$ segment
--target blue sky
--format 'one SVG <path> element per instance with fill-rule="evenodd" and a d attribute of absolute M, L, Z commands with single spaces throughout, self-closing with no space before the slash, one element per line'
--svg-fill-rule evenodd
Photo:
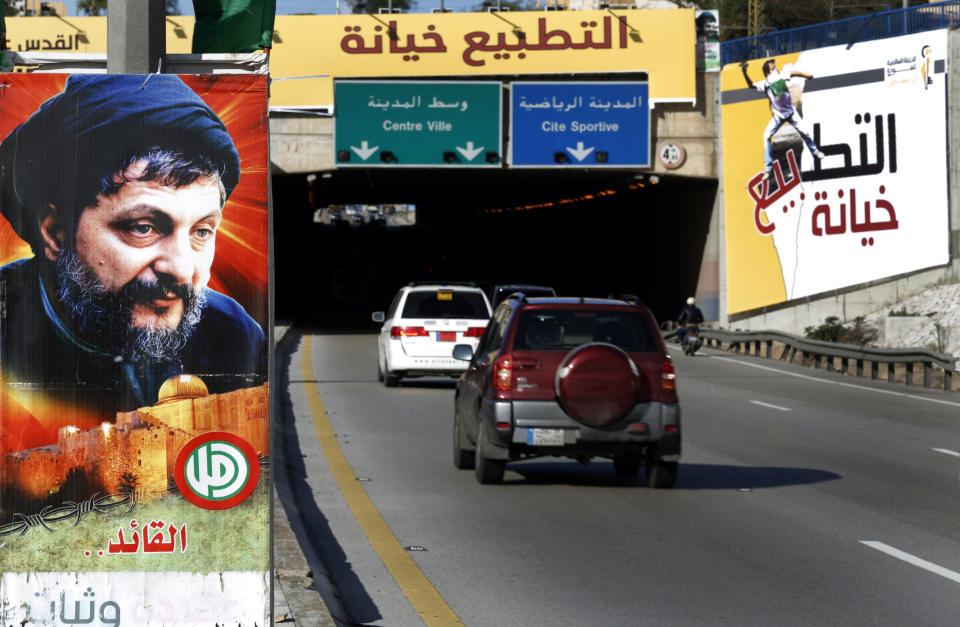
<path fill-rule="evenodd" d="M 297 13 L 336 14 L 337 0 L 277 0 L 277 15 Z M 479 6 L 482 0 L 443 0 L 445 8 L 457 11 L 464 11 Z M 432 8 L 440 8 L 440 0 L 419 0 L 418 4 L 415 4 L 415 12 L 427 12 Z M 193 10 L 192 0 L 179 0 L 180 12 L 186 15 L 193 15 Z M 67 11 L 69 16 L 77 16 L 77 0 L 66 0 Z M 341 11 L 345 13 L 349 12 L 345 0 L 341 0 Z"/>

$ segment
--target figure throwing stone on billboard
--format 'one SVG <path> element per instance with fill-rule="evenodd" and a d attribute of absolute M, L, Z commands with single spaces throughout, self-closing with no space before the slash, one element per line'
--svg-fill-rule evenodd
<path fill-rule="evenodd" d="M 749 64 L 745 61 L 740 64 L 741 70 L 749 88 L 765 93 L 769 100 L 772 116 L 764 131 L 763 139 L 764 147 L 764 181 L 770 178 L 774 161 L 773 138 L 784 123 L 790 123 L 801 137 L 815 159 L 823 159 L 825 155 L 818 148 L 795 106 L 788 84 L 793 78 L 812 79 L 811 75 L 793 71 L 786 73 L 778 70 L 774 58 L 763 62 L 762 69 L 765 78 L 755 83 L 750 79 L 747 70 Z"/>

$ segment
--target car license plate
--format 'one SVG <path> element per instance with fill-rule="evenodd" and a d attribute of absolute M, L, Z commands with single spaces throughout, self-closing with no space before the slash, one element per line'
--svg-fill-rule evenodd
<path fill-rule="evenodd" d="M 454 331 L 450 332 L 442 331 L 437 333 L 437 340 L 441 342 L 452 342 L 456 341 L 456 332 Z"/>
<path fill-rule="evenodd" d="M 547 446 L 560 446 L 564 445 L 564 429 L 529 428 L 527 434 L 527 443 L 532 445 Z"/>

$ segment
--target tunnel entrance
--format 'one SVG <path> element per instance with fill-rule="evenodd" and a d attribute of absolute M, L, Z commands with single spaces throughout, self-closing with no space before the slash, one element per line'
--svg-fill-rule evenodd
<path fill-rule="evenodd" d="M 695 292 L 717 186 L 714 180 L 641 174 L 633 171 L 560 171 L 370 170 L 319 172 L 311 185 L 304 174 L 273 176 L 275 251 L 276 318 L 279 322 L 321 327 L 371 329 L 370 312 L 386 309 L 399 286 L 414 280 L 474 281 L 486 289 L 508 281 L 552 285 L 560 295 L 581 296 L 637 295 L 661 321 L 675 317 L 686 297 Z M 382 222 L 322 224 L 313 220 L 318 209 L 331 205 L 403 203 L 416 206 L 416 224 L 408 227 L 386 227 Z"/>

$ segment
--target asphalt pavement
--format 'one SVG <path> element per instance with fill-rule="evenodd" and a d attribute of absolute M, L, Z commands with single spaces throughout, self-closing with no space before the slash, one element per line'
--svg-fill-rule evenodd
<path fill-rule="evenodd" d="M 347 615 L 355 624 L 386 626 L 426 624 L 437 608 L 419 595 L 431 589 L 466 626 L 543 626 L 604 624 L 739 625 L 787 625 L 954 624 L 960 550 L 956 532 L 960 501 L 944 497 L 956 491 L 957 400 L 942 391 L 912 388 L 706 348 L 696 357 L 674 354 L 684 416 L 684 452 L 676 490 L 647 490 L 643 476 L 618 476 L 608 460 L 596 460 L 588 466 L 562 458 L 509 463 L 503 486 L 480 487 L 471 474 L 450 467 L 450 382 L 410 381 L 393 390 L 376 384 L 371 364 L 376 334 L 322 332 L 308 335 L 294 328 L 277 350 L 288 385 L 277 375 L 280 427 L 299 516 L 290 516 L 311 567 L 336 579 L 338 596 L 326 599 L 335 620 Z M 369 506 L 359 518 L 341 487 L 368 495 Z M 430 587 L 413 586 L 411 576 L 426 577 Z M 393 557 L 413 559 L 413 567 L 399 567 Z M 344 461 L 331 470 L 327 459 Z"/>
<path fill-rule="evenodd" d="M 909 430 L 911 442 L 918 439 L 917 425 L 902 426 L 899 422 L 899 414 L 892 410 L 863 412 L 861 406 L 866 401 L 861 397 L 846 398 L 852 393 L 840 396 L 826 410 L 817 409 L 809 402 L 810 394 L 797 392 L 796 381 L 780 382 L 768 373 L 775 369 L 763 363 L 750 363 L 759 373 L 741 372 L 732 377 L 724 372 L 723 377 L 709 369 L 712 361 L 699 359 L 682 364 L 706 386 L 719 390 L 734 389 L 730 399 L 719 396 L 720 392 L 694 393 L 692 387 L 687 403 L 691 415 L 711 416 L 720 401 L 730 404 L 740 403 L 743 399 L 738 386 L 745 386 L 761 400 L 751 400 L 742 413 L 749 414 L 750 429 L 737 429 L 749 441 L 757 440 L 746 459 L 761 459 L 751 466 L 740 463 L 731 463 L 727 458 L 710 451 L 702 451 L 701 463 L 687 462 L 688 490 L 696 490 L 700 501 L 709 498 L 727 503 L 725 487 L 737 486 L 736 495 L 764 493 L 771 502 L 781 497 L 768 489 L 785 481 L 785 486 L 795 486 L 789 498 L 793 504 L 800 498 L 806 498 L 803 488 L 849 475 L 846 484 L 838 482 L 826 492 L 833 499 L 848 496 L 843 485 L 854 485 L 860 470 L 856 464 L 863 464 L 862 455 L 871 455 L 872 447 L 856 448 L 856 455 L 836 455 L 837 459 L 853 459 L 857 463 L 834 476 L 827 473 L 817 474 L 805 466 L 809 461 L 797 462 L 792 466 L 786 465 L 778 457 L 767 463 L 764 455 L 771 442 L 789 442 L 786 453 L 799 460 L 817 459 L 815 449 L 807 450 L 802 437 L 787 437 L 787 430 L 794 427 L 809 430 L 818 423 L 828 421 L 833 429 L 840 427 L 856 430 L 856 439 L 870 438 L 877 439 L 888 431 Z M 284 384 L 288 377 L 279 370 L 289 365 L 285 360 L 281 342 L 287 331 L 287 327 L 275 327 L 277 373 L 274 380 L 278 409 L 273 426 L 274 455 L 273 460 L 275 493 L 274 514 L 274 624 L 323 627 L 349 624 L 341 618 L 347 615 L 333 587 L 329 574 L 324 570 L 308 541 L 303 548 L 297 538 L 311 538 L 311 531 L 304 522 L 309 516 L 301 516 L 293 483 L 302 480 L 294 469 L 299 459 L 287 460 L 286 430 L 292 428 L 280 406 L 285 396 Z M 910 397 L 930 396 L 936 404 L 946 400 L 931 392 L 919 390 L 906 391 L 898 387 L 890 389 L 882 382 L 840 380 L 837 375 L 801 369 L 802 373 L 793 374 L 804 381 L 823 378 L 829 379 L 845 390 L 863 390 L 867 392 L 872 388 L 888 397 L 888 404 Z M 936 510 L 917 495 L 918 505 L 908 509 L 922 513 Z M 803 421 L 779 419 L 791 410 L 784 405 L 794 405 Z M 763 557 L 755 559 L 755 565 L 790 563 L 788 558 L 773 560 Z M 892 523 L 881 517 L 870 529 L 871 533 L 884 530 Z M 850 524 L 835 511 L 829 510 L 828 515 L 837 521 L 840 528 L 846 529 Z M 668 504 L 674 507 L 684 506 L 683 491 Z M 814 525 L 802 519 L 801 529 L 820 529 L 822 519 Z M 739 358 L 717 353 L 716 360 L 733 361 Z M 834 570 L 842 575 L 850 565 L 845 562 Z M 835 460 L 815 467 L 833 468 L 838 464 Z M 936 420 L 931 421 L 930 433 L 939 433 Z M 880 420 L 880 426 L 864 426 L 868 420 Z M 770 428 L 772 432 L 758 435 L 754 432 L 761 428 Z M 807 507 L 801 507 L 799 511 L 816 510 L 814 501 Z M 353 556 L 351 566 L 360 569 L 360 560 Z M 755 575 L 743 572 L 742 580 L 753 580 Z M 743 488 L 741 483 L 752 478 L 756 483 Z M 575 542 L 564 541 L 556 544 L 575 547 Z M 938 442 L 947 438 L 927 436 L 930 441 Z M 703 429 L 716 429 L 710 422 L 704 422 Z M 649 499 L 664 497 L 657 494 L 644 494 Z M 784 505 L 782 512 L 792 512 L 796 509 Z M 291 333 L 287 343 L 295 343 L 297 338 Z M 696 460 L 696 449 L 692 447 L 690 459 Z M 789 554 L 790 548 L 774 548 L 769 551 L 781 550 Z M 295 457 L 300 458 L 300 450 L 293 447 Z M 927 463 L 937 467 L 938 457 Z M 704 431 L 704 435 L 718 436 L 716 432 Z M 872 509 L 881 509 L 879 505 L 870 501 Z M 830 446 L 839 446 L 831 435 Z M 880 581 L 887 581 L 887 575 L 878 575 Z M 814 438 L 817 449 L 824 443 Z M 525 472 L 532 473 L 537 468 L 530 466 Z M 704 532 L 697 526 L 695 537 Z M 823 540 L 835 541 L 836 537 L 831 536 Z M 877 567 L 882 570 L 885 564 L 881 561 Z M 534 472 L 532 483 L 538 481 Z M 885 495 L 890 486 L 884 485 Z M 456 546 L 453 541 L 445 546 Z M 738 452 L 734 459 L 741 459 Z M 848 407 L 842 403 L 854 403 Z M 858 519 L 857 526 L 864 522 Z M 730 509 L 735 513 L 741 509 Z M 739 520 L 732 527 L 741 524 Z"/>

